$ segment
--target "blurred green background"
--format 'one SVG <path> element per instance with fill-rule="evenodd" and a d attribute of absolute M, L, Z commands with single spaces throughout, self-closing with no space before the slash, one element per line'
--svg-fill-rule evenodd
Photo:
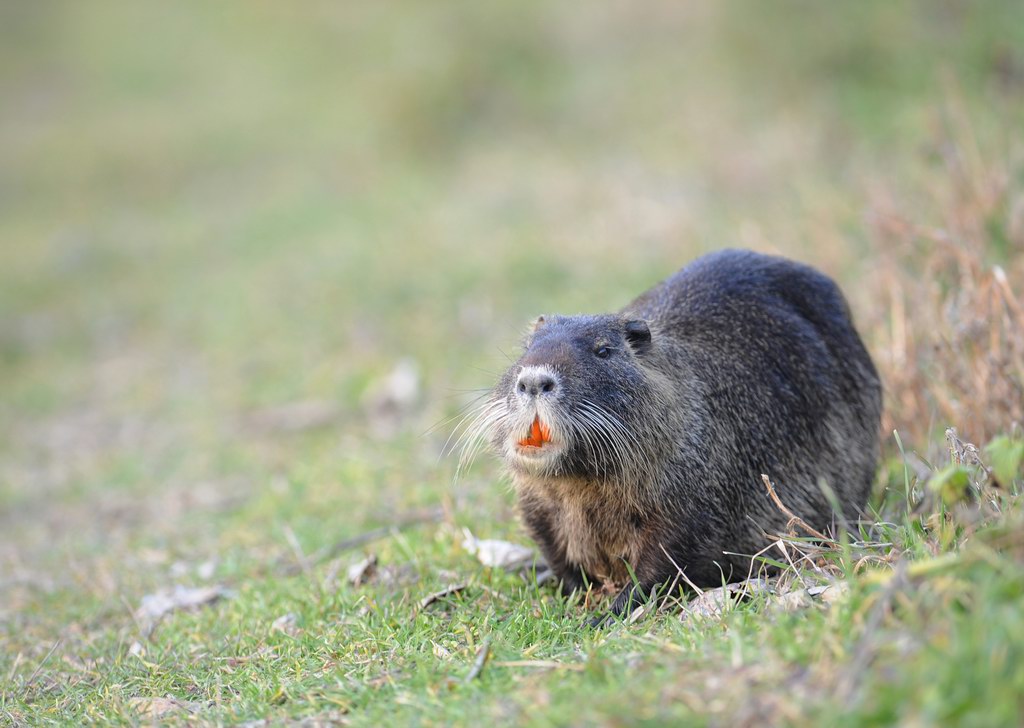
<path fill-rule="evenodd" d="M 451 464 L 436 457 L 446 426 L 422 436 L 466 400 L 460 393 L 492 384 L 525 321 L 542 311 L 609 311 L 704 250 L 738 244 L 803 257 L 842 279 L 856 304 L 872 261 L 864 258 L 865 220 L 873 199 L 912 192 L 931 173 L 949 99 L 968 111 L 976 134 L 998 148 L 1020 133 L 1024 90 L 1024 15 L 1018 2 L 716 3 L 453 3 L 5 3 L 0 15 L 0 478 L 5 558 L 16 561 L 91 533 L 102 543 L 126 527 L 117 507 L 103 519 L 110 492 L 124 491 L 121 508 L 195 482 L 239 481 L 242 500 L 267 491 L 271 480 L 307 466 L 325 477 L 324 510 L 308 515 L 329 530 L 352 528 L 370 511 L 412 501 L 436 502 L 449 486 Z M 383 438 L 372 435 L 374 388 L 401 360 L 411 360 L 415 393 Z M 329 426 L 292 440 L 243 426 L 254 410 L 304 403 Z"/>
<path fill-rule="evenodd" d="M 967 119 L 978 144 L 998 154 L 1017 143 L 1024 116 L 1024 6 L 1020 2 L 544 3 L 442 2 L 312 3 L 3 3 L 0 14 L 0 567 L 6 575 L 3 611 L 12 648 L 38 644 L 81 610 L 110 617 L 162 579 L 173 560 L 215 554 L 251 579 L 263 562 L 290 551 L 281 531 L 287 526 L 310 551 L 404 513 L 442 503 L 454 517 L 493 532 L 515 533 L 510 494 L 486 460 L 454 486 L 452 460 L 440 456 L 451 416 L 505 367 L 525 323 L 538 313 L 612 310 L 707 249 L 742 245 L 799 257 L 840 278 L 871 341 L 869 219 L 876 204 L 927 211 L 947 126 Z"/>

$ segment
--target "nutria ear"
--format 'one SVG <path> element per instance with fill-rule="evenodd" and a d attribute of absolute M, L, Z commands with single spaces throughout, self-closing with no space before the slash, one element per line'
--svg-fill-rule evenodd
<path fill-rule="evenodd" d="M 637 353 L 641 353 L 645 351 L 650 347 L 651 337 L 651 333 L 647 322 L 642 320 L 630 320 L 625 323 L 625 333 L 626 339 L 630 345 Z"/>
<path fill-rule="evenodd" d="M 537 331 L 545 322 L 545 316 L 541 315 L 537 317 L 537 318 L 533 326 L 533 331 Z"/>

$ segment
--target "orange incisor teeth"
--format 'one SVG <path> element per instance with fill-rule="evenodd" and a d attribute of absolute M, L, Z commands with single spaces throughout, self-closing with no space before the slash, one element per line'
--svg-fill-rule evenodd
<path fill-rule="evenodd" d="M 519 446 L 530 447 L 542 447 L 546 442 L 550 442 L 550 429 L 540 420 L 539 416 L 535 416 L 530 432 L 527 438 L 519 441 Z"/>

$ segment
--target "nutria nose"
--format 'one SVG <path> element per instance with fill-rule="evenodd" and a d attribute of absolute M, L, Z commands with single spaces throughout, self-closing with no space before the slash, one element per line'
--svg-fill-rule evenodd
<path fill-rule="evenodd" d="M 526 367 L 520 373 L 517 380 L 516 389 L 519 394 L 533 397 L 552 393 L 556 388 L 556 379 L 550 371 L 537 367 Z"/>

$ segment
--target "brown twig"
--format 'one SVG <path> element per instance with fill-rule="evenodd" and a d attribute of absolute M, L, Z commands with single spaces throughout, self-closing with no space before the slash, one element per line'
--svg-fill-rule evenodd
<path fill-rule="evenodd" d="M 468 683 L 477 678 L 483 671 L 488 659 L 490 652 L 491 636 L 488 635 L 483 642 L 478 650 L 474 663 L 470 671 L 465 678 L 464 682 Z"/>
<path fill-rule="evenodd" d="M 683 570 L 676 562 L 665 548 L 664 546 L 659 544 L 661 549 L 665 555 L 677 570 L 678 575 L 697 595 L 703 595 L 704 591 L 690 580 L 685 574 Z"/>
<path fill-rule="evenodd" d="M 826 541 L 831 540 L 826 536 L 813 528 L 784 505 L 779 498 L 767 474 L 762 474 L 762 478 L 771 499 L 778 509 L 790 519 L 787 523 L 786 527 L 789 531 L 791 536 L 796 534 L 791 530 L 794 524 L 799 526 L 809 534 L 815 537 Z"/>
<path fill-rule="evenodd" d="M 434 508 L 424 511 L 417 511 L 400 518 L 394 523 L 373 529 L 357 535 L 337 541 L 329 546 L 319 549 L 308 556 L 307 561 L 310 565 L 314 565 L 370 543 L 388 537 L 405 529 L 421 524 L 437 522 L 443 519 L 444 514 L 441 508 Z M 286 563 L 279 566 L 280 570 L 286 575 L 293 575 L 305 569 L 299 563 Z"/>
<path fill-rule="evenodd" d="M 35 680 L 37 678 L 43 667 L 56 650 L 61 645 L 61 641 L 59 638 L 53 645 L 37 666 L 26 682 L 22 685 L 22 690 L 27 690 Z"/>

